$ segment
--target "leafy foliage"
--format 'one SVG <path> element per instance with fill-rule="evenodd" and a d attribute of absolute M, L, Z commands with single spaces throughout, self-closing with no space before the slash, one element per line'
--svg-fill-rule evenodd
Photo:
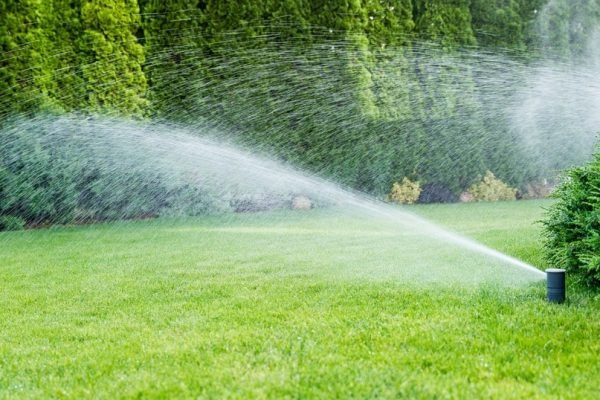
<path fill-rule="evenodd" d="M 52 46 L 47 28 L 52 17 L 52 8 L 48 1 L 41 0 L 8 0 L 0 2 L 0 113 L 9 111 L 16 112 L 29 112 L 52 107 L 52 91 L 56 84 L 52 78 L 51 52 Z"/>
<path fill-rule="evenodd" d="M 590 33 L 597 36 L 598 32 L 598 20 L 600 17 L 600 2 L 597 0 L 581 0 L 574 2 L 571 0 L 552 0 L 541 14 L 541 18 L 539 18 L 537 23 L 544 34 L 541 39 L 541 43 L 547 51 L 551 52 L 558 57 L 563 57 L 580 56 L 586 52 Z"/>
<path fill-rule="evenodd" d="M 417 29 L 422 37 L 431 40 L 440 42 L 444 46 L 450 48 L 455 48 L 459 45 L 475 45 L 476 41 L 471 24 L 471 15 L 468 6 L 471 1 L 465 0 L 439 1 L 438 0 L 416 0 L 415 5 L 417 15 L 416 22 Z"/>
<path fill-rule="evenodd" d="M 405 177 L 404 177 L 401 182 L 395 182 L 392 187 L 392 189 L 388 197 L 390 201 L 392 201 L 401 204 L 413 204 L 417 202 L 421 193 L 420 183 L 418 181 L 414 182 Z"/>
<path fill-rule="evenodd" d="M 499 47 L 531 52 L 537 44 L 532 35 L 533 22 L 547 0 L 342 0 L 320 1 L 296 0 L 269 1 L 233 0 L 7 0 L 0 3 L 0 67 L 0 113 L 83 111 L 87 113 L 114 113 L 138 117 L 151 116 L 192 124 L 211 124 L 230 134 L 237 143 L 277 155 L 280 159 L 363 191 L 384 197 L 393 183 L 408 175 L 423 182 L 420 201 L 453 201 L 489 168 L 512 186 L 523 186 L 535 176 L 514 135 L 507 127 L 485 118 L 486 100 L 478 91 L 477 74 L 461 64 L 461 46 Z M 129 212 L 118 202 L 101 205 L 95 199 L 108 199 L 106 187 L 96 182 L 79 201 L 76 194 L 96 180 L 95 171 L 74 171 L 82 179 L 71 181 L 65 176 L 73 166 L 48 161 L 43 153 L 32 153 L 42 157 L 20 173 L 11 172 L 10 201 L 28 221 L 48 219 L 57 210 L 74 210 L 75 214 L 93 218 L 116 206 L 116 215 L 137 215 L 143 208 Z M 577 21 L 590 28 L 598 18 L 600 6 L 596 0 L 578 0 L 578 7 L 569 8 L 567 0 L 555 0 L 550 14 L 541 20 L 554 36 L 542 39 L 542 44 L 553 43 L 561 54 L 581 54 L 585 33 L 577 30 Z M 421 56 L 420 38 L 437 43 L 426 51 L 434 60 Z M 89 199 L 85 213 L 73 205 Z M 40 169 L 53 176 L 34 175 Z M 44 187 L 53 200 L 44 199 Z M 24 198 L 31 195 L 39 206 Z M 157 204 L 171 198 L 165 194 Z M 126 174 L 134 183 L 138 178 Z"/>
<path fill-rule="evenodd" d="M 600 286 L 600 154 L 597 154 L 593 162 L 589 164 L 569 171 L 564 182 L 553 195 L 558 200 L 548 210 L 546 218 L 543 222 L 545 229 L 545 242 L 546 256 L 550 264 L 556 267 L 564 268 L 578 276 L 586 283 L 593 286 Z"/>
<path fill-rule="evenodd" d="M 473 25 L 477 27 L 477 31 L 474 32 L 479 44 L 489 47 L 507 48 L 521 50 L 525 50 L 525 35 L 527 19 L 520 18 L 521 6 L 521 1 L 517 0 L 472 0 L 470 6 L 470 10 L 473 20 Z"/>
<path fill-rule="evenodd" d="M 138 1 L 126 0 L 82 0 L 81 11 L 81 23 L 83 34 L 79 42 L 79 47 L 81 56 L 82 74 L 87 90 L 87 99 L 86 103 L 91 110 L 98 111 L 116 110 L 123 114 L 141 115 L 147 105 L 144 95 L 147 89 L 146 78 L 142 70 L 142 66 L 144 62 L 144 49 L 138 42 L 134 34 L 137 27 L 140 23 Z"/>
<path fill-rule="evenodd" d="M 207 214 L 222 209 L 222 205 L 203 188 L 174 180 L 166 172 L 156 168 L 154 160 L 129 152 L 126 156 L 103 154 L 112 146 L 99 146 L 88 136 L 89 130 L 84 123 L 61 125 L 49 118 L 46 125 L 11 125 L 0 131 L 4 145 L 0 147 L 0 216 L 19 218 L 29 224 L 68 223 L 156 217 L 162 214 L 179 215 Z"/>
<path fill-rule="evenodd" d="M 506 201 L 515 200 L 517 191 L 517 189 L 511 188 L 499 179 L 495 177 L 491 171 L 487 171 L 480 182 L 474 184 L 469 188 L 468 193 L 472 195 L 474 201 Z"/>
<path fill-rule="evenodd" d="M 13 216 L 0 216 L 0 231 L 11 231 L 22 230 L 26 223 L 22 218 Z"/>

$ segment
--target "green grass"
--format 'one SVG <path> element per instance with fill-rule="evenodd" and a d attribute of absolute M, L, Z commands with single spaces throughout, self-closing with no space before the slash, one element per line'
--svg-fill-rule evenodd
<path fill-rule="evenodd" d="M 600 295 L 570 291 L 568 304 L 558 306 L 545 303 L 543 282 L 534 282 L 513 268 L 426 237 L 395 220 L 381 220 L 340 212 L 310 211 L 216 217 L 179 221 L 147 221 L 0 234 L 0 398 L 373 398 L 377 397 L 462 398 L 594 398 L 600 381 Z M 538 220 L 545 202 L 526 202 L 415 207 L 411 210 L 542 268 Z"/>

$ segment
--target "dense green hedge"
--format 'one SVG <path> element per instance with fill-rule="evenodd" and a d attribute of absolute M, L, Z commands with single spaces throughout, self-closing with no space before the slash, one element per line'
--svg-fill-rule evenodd
<path fill-rule="evenodd" d="M 8 217 L 0 222 L 0 230 L 19 227 L 19 220 L 32 225 L 144 218 L 155 217 L 163 214 L 182 215 L 205 214 L 218 211 L 225 211 L 229 204 L 224 204 L 206 189 L 181 178 L 174 170 L 160 167 L 164 162 L 149 157 L 153 142 L 142 149 L 140 141 L 133 142 L 125 140 L 119 145 L 121 132 L 129 129 L 144 133 L 149 139 L 153 133 L 147 128 L 115 121 L 107 123 L 73 117 L 44 117 L 37 120 L 18 119 L 5 123 L 0 141 L 0 216 Z"/>
<path fill-rule="evenodd" d="M 140 27 L 139 7 L 136 0 L 7 0 L 0 3 L 0 98 L 0 113 L 85 110 L 101 112 L 117 112 L 124 115 L 142 115 L 147 109 L 148 103 L 145 97 L 147 90 L 146 79 L 142 69 L 144 62 L 144 49 L 136 37 Z"/>
<path fill-rule="evenodd" d="M 507 48 L 520 53 L 535 54 L 534 20 L 547 0 L 287 0 L 283 1 L 231 0 L 7 0 L 0 3 L 0 114 L 78 111 L 158 118 L 201 126 L 211 125 L 238 143 L 354 187 L 383 197 L 394 182 L 406 177 L 422 182 L 422 201 L 453 201 L 488 169 L 515 188 L 539 177 L 540 172 L 517 142 L 514 133 L 484 112 L 489 105 L 479 92 L 478 77 L 466 66 L 461 66 L 461 47 Z M 556 38 L 542 38 L 543 43 L 557 43 L 556 53 L 576 53 L 583 39 L 570 22 L 577 17 L 589 25 L 600 8 L 596 2 L 579 0 L 586 7 L 560 10 L 537 19 L 539 24 L 557 25 Z M 53 204 L 54 209 L 42 210 L 28 205 L 26 197 L 36 198 L 36 178 L 31 179 L 32 188 L 4 183 L 1 189 L 12 210 L 21 202 L 17 214 L 34 223 L 49 218 L 61 208 L 72 209 L 72 195 L 64 195 L 66 204 Z M 71 166 L 53 165 L 46 170 L 52 177 L 44 180 L 48 192 L 39 196 L 52 196 L 52 187 L 69 189 L 60 182 Z M 40 153 L 29 168 L 36 170 L 46 163 L 46 155 Z M 424 58 L 423 39 L 429 43 Z M 0 128 L 7 120 L 0 116 Z"/>
<path fill-rule="evenodd" d="M 547 212 L 547 218 L 544 222 L 546 237 L 546 254 L 549 264 L 555 267 L 564 268 L 586 283 L 593 286 L 600 286 L 600 154 L 597 154 L 592 162 L 585 166 L 570 170 L 566 176 L 564 181 L 555 194 L 557 202 L 552 205 Z"/>
<path fill-rule="evenodd" d="M 518 0 L 490 2 L 486 0 L 356 0 L 314 1 L 302 0 L 272 1 L 194 0 L 24 0 L 7 0 L 0 3 L 0 50 L 4 56 L 0 62 L 2 110 L 24 111 L 46 109 L 116 111 L 122 114 L 143 114 L 147 111 L 159 112 L 169 105 L 169 111 L 183 113 L 187 102 L 180 86 L 198 80 L 199 72 L 216 55 L 264 45 L 267 40 L 260 35 L 276 32 L 280 41 L 295 39 L 308 46 L 325 39 L 350 37 L 355 44 L 362 44 L 365 56 L 358 59 L 370 71 L 378 49 L 384 46 L 408 46 L 408 37 L 420 37 L 441 42 L 449 48 L 480 42 L 487 46 L 521 48 L 525 46 L 533 13 L 546 0 Z M 583 42 L 573 33 L 567 42 Z M 587 9 L 574 12 L 589 13 Z"/>

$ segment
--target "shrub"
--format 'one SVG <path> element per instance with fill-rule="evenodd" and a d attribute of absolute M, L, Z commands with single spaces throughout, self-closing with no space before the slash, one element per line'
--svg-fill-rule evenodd
<path fill-rule="evenodd" d="M 13 216 L 0 216 L 0 231 L 13 231 L 25 229 L 24 228 L 26 221 L 21 218 Z"/>
<path fill-rule="evenodd" d="M 542 179 L 544 180 L 538 181 L 530 182 L 524 185 L 521 189 L 517 194 L 518 197 L 522 199 L 536 199 L 547 198 L 552 194 L 555 189 L 555 184 L 552 182 L 550 182 L 546 179 Z"/>
<path fill-rule="evenodd" d="M 388 197 L 389 200 L 400 204 L 414 204 L 418 200 L 421 193 L 421 189 L 419 181 L 414 182 L 405 177 L 404 177 L 400 183 L 397 182 L 393 184 L 392 189 Z"/>
<path fill-rule="evenodd" d="M 472 185 L 468 191 L 473 197 L 473 201 L 502 201 L 515 200 L 517 190 L 508 186 L 498 178 L 496 178 L 492 172 L 487 171 L 481 181 Z"/>
<path fill-rule="evenodd" d="M 546 218 L 543 222 L 545 232 L 545 254 L 547 259 L 552 266 L 563 268 L 571 272 L 582 281 L 591 286 L 600 286 L 600 155 L 597 154 L 593 162 L 588 165 L 570 170 L 567 174 L 566 178 L 553 195 L 558 201 L 548 209 Z"/>
<path fill-rule="evenodd" d="M 76 196 L 70 176 L 76 166 L 70 166 L 64 162 L 64 158 L 50 152 L 34 134 L 29 135 L 29 129 L 8 129 L 0 133 L 3 140 L 0 149 L 0 215 L 20 217 L 28 223 L 37 224 L 47 222 L 66 222 L 70 217 L 70 212 L 76 200 Z"/>
<path fill-rule="evenodd" d="M 457 201 L 457 195 L 450 189 L 448 185 L 438 182 L 430 182 L 423 185 L 422 190 L 420 196 L 418 200 L 419 203 L 451 203 Z"/>
<path fill-rule="evenodd" d="M 63 224 L 125 219 L 151 218 L 161 215 L 198 215 L 221 211 L 224 207 L 221 200 L 199 184 L 194 184 L 175 167 L 171 168 L 161 167 L 160 162 L 135 148 L 124 138 L 112 136 L 111 131 L 102 124 L 65 118 L 48 117 L 41 122 L 16 121 L 0 129 L 0 216 L 19 217 L 28 224 Z"/>

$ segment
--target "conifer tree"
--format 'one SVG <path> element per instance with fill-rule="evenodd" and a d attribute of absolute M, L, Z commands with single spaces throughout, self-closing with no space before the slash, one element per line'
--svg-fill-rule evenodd
<path fill-rule="evenodd" d="M 524 34 L 524 25 L 521 19 L 520 0 L 471 0 L 470 11 L 472 18 L 472 22 L 479 46 L 492 47 L 515 50 L 521 51 L 525 49 Z"/>
<path fill-rule="evenodd" d="M 4 0 L 0 4 L 0 115 L 5 112 L 25 112 L 56 107 L 50 96 L 55 87 L 51 63 L 51 45 L 46 28 L 47 21 L 52 15 L 52 4 L 43 0 Z"/>
<path fill-rule="evenodd" d="M 103 112 L 114 111 L 129 115 L 141 115 L 147 110 L 147 102 L 146 98 L 147 84 L 142 68 L 144 61 L 144 51 L 135 34 L 140 24 L 139 8 L 136 0 L 81 0 L 81 37 L 78 42 L 79 60 L 87 95 L 86 103 L 90 110 Z"/>
<path fill-rule="evenodd" d="M 420 84 L 420 91 L 422 98 L 420 119 L 422 124 L 422 152 L 419 156 L 419 173 L 424 184 L 422 195 L 434 201 L 451 199 L 462 190 L 466 188 L 484 167 L 482 153 L 487 133 L 479 116 L 476 87 L 467 64 L 460 63 L 460 49 L 465 46 L 474 46 L 476 41 L 471 25 L 471 17 L 468 0 L 416 0 L 415 5 L 416 29 L 419 37 L 433 42 L 433 45 L 426 44 L 426 57 L 415 56 L 416 75 Z"/>
<path fill-rule="evenodd" d="M 555 0 L 550 2 L 547 6 L 540 10 L 540 15 L 537 28 L 540 35 L 540 43 L 543 49 L 543 52 L 554 57 L 568 58 L 570 55 L 570 34 L 569 23 L 571 12 L 571 6 L 570 1 Z"/>
<path fill-rule="evenodd" d="M 600 40 L 600 0 L 578 0 L 573 2 L 569 2 L 571 13 L 569 20 L 569 48 L 571 56 L 578 58 L 589 56 L 592 48 L 595 48 L 597 41 Z"/>
<path fill-rule="evenodd" d="M 50 40 L 53 53 L 52 62 L 53 74 L 56 84 L 51 96 L 64 111 L 79 111 L 87 109 L 87 92 L 82 75 L 82 68 L 78 46 L 82 31 L 80 16 L 81 4 L 80 0 L 52 0 L 53 12 L 52 19 L 48 21 L 45 30 Z"/>
<path fill-rule="evenodd" d="M 197 88 L 202 78 L 202 65 L 204 58 L 206 43 L 206 37 L 204 26 L 204 14 L 205 2 L 197 0 L 142 0 L 140 3 L 143 19 L 144 42 L 146 55 L 146 62 L 144 69 L 150 89 L 150 98 L 154 114 L 174 120 L 184 120 L 188 117 L 197 97 L 204 94 Z"/>
<path fill-rule="evenodd" d="M 472 29 L 471 20 L 471 16 L 469 8 L 470 0 L 415 0 L 415 16 L 416 30 L 422 38 L 436 42 L 448 48 L 456 48 L 457 46 L 476 45 L 476 39 Z"/>
<path fill-rule="evenodd" d="M 406 57 L 410 52 L 414 24 L 412 18 L 413 9 L 411 0 L 396 1 L 364 0 L 368 16 L 365 32 L 370 42 L 370 49 L 375 61 L 371 67 L 373 83 L 373 90 L 379 113 L 379 117 L 388 120 L 401 120 L 412 119 L 413 110 L 410 104 L 412 82 L 416 79 Z"/>
<path fill-rule="evenodd" d="M 269 11 L 269 18 L 272 30 L 276 30 L 282 41 L 293 40 L 297 43 L 303 42 L 307 45 L 313 41 L 313 26 L 311 23 L 310 6 L 311 0 L 278 0 L 270 2 Z"/>
<path fill-rule="evenodd" d="M 527 53 L 531 57 L 536 57 L 539 53 L 537 52 L 539 45 L 539 29 L 538 20 L 539 22 L 541 12 L 549 0 L 519 0 L 519 11 L 521 20 L 525 46 L 526 46 Z"/>
<path fill-rule="evenodd" d="M 549 56 L 568 58 L 579 58 L 588 55 L 591 43 L 597 42 L 600 23 L 600 0 L 552 0 L 542 7 L 533 9 L 537 15 L 535 28 L 539 37 L 538 43 Z"/>

